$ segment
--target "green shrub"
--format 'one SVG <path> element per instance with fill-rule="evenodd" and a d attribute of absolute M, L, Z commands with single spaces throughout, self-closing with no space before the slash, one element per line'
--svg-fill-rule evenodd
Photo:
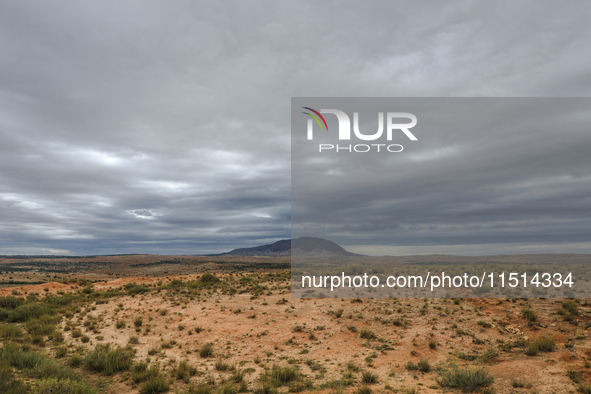
<path fill-rule="evenodd" d="M 68 352 L 67 346 L 57 346 L 55 350 L 55 357 L 58 358 L 62 358 L 66 356 Z"/>
<path fill-rule="evenodd" d="M 161 348 L 165 349 L 169 349 L 173 347 L 177 342 L 175 340 L 171 340 L 167 342 L 163 342 L 161 345 Z"/>
<path fill-rule="evenodd" d="M 237 388 L 234 384 L 230 383 L 225 383 L 218 388 L 217 393 L 218 394 L 236 394 L 238 393 L 238 389 Z"/>
<path fill-rule="evenodd" d="M 213 287 L 217 287 L 222 281 L 214 275 L 210 273 L 205 273 L 207 274 L 202 275 L 199 279 L 189 282 L 187 286 L 190 289 L 196 289 L 205 287 L 209 288 Z"/>
<path fill-rule="evenodd" d="M 372 389 L 367 386 L 361 386 L 353 393 L 358 394 L 372 394 Z"/>
<path fill-rule="evenodd" d="M 195 386 L 191 386 L 187 389 L 186 394 L 211 394 L 212 390 L 212 386 L 207 384 L 202 384 Z"/>
<path fill-rule="evenodd" d="M 131 370 L 131 376 L 132 380 L 134 383 L 138 383 L 146 380 L 147 376 L 148 362 L 144 361 L 141 361 L 132 365 Z"/>
<path fill-rule="evenodd" d="M 60 380 L 59 379 L 49 378 L 38 382 L 35 389 L 35 394 L 93 394 L 96 392 L 90 388 L 84 383 L 68 379 L 64 379 Z"/>
<path fill-rule="evenodd" d="M 53 307 L 61 307 L 66 306 L 70 304 L 75 300 L 74 296 L 67 294 L 68 295 L 58 296 L 51 296 L 49 295 L 44 298 L 44 303 Z"/>
<path fill-rule="evenodd" d="M 89 370 L 102 373 L 104 375 L 112 375 L 117 372 L 128 370 L 132 364 L 132 358 L 133 356 L 130 351 L 119 347 L 115 349 L 111 349 L 109 345 L 98 344 L 95 348 L 84 360 L 86 368 Z"/>
<path fill-rule="evenodd" d="M 410 371 L 415 371 L 419 369 L 418 365 L 411 361 L 409 361 L 405 364 L 405 368 Z"/>
<path fill-rule="evenodd" d="M 336 317 L 339 318 L 341 317 L 344 311 L 343 309 L 340 309 L 336 311 L 335 314 Z"/>
<path fill-rule="evenodd" d="M 581 375 L 579 371 L 569 369 L 568 371 L 567 369 L 567 375 L 571 381 L 572 381 L 575 383 L 580 383 L 581 381 Z"/>
<path fill-rule="evenodd" d="M 532 307 L 528 305 L 524 308 L 523 308 L 521 312 L 524 319 L 525 318 L 530 323 L 536 322 L 537 320 L 537 315 L 535 311 Z"/>
<path fill-rule="evenodd" d="M 131 286 L 127 287 L 127 294 L 131 296 L 134 296 L 138 294 L 144 293 L 149 291 L 151 289 L 147 286 L 143 285 L 139 285 L 133 284 L 133 286 Z"/>
<path fill-rule="evenodd" d="M 485 328 L 490 328 L 492 325 L 489 323 L 485 321 L 481 320 L 476 322 L 478 323 L 477 324 Z"/>
<path fill-rule="evenodd" d="M 477 355 L 473 354 L 466 354 L 462 352 L 461 351 L 458 355 L 458 358 L 468 361 L 473 361 L 477 359 L 478 357 Z"/>
<path fill-rule="evenodd" d="M 579 312 L 577 308 L 577 304 L 572 300 L 566 300 L 561 304 L 562 309 L 568 313 L 573 316 L 578 316 Z"/>
<path fill-rule="evenodd" d="M 0 350 L 0 361 L 4 361 L 12 367 L 19 369 L 31 377 L 39 379 L 50 378 L 62 379 L 75 378 L 74 374 L 68 369 L 64 368 L 61 364 L 50 358 L 45 354 L 34 351 L 14 343 L 6 343 Z"/>
<path fill-rule="evenodd" d="M 299 371 L 294 367 L 290 366 L 282 367 L 274 364 L 270 372 L 267 372 L 260 378 L 263 383 L 267 382 L 276 386 L 280 386 L 285 385 L 296 380 L 300 377 Z"/>
<path fill-rule="evenodd" d="M 290 384 L 288 390 L 291 393 L 297 393 L 305 391 L 311 391 L 313 387 L 312 381 L 308 380 L 297 380 Z"/>
<path fill-rule="evenodd" d="M 417 367 L 418 365 L 418 370 L 425 373 L 430 371 L 431 369 L 431 367 L 427 359 L 425 358 L 423 358 L 418 362 Z"/>
<path fill-rule="evenodd" d="M 548 335 L 543 336 L 535 338 L 529 341 L 525 351 L 525 354 L 529 356 L 535 356 L 539 352 L 551 352 L 556 349 L 556 345 L 553 338 Z"/>
<path fill-rule="evenodd" d="M 217 360 L 214 366 L 217 371 L 226 371 L 230 369 L 232 367 L 227 363 L 223 362 L 222 360 Z"/>
<path fill-rule="evenodd" d="M 0 324 L 0 338 L 3 340 L 13 340 L 20 339 L 23 335 L 23 331 L 19 326 L 12 324 Z"/>
<path fill-rule="evenodd" d="M 253 391 L 253 394 L 277 394 L 277 390 L 274 386 L 269 383 L 264 383 L 263 385 L 257 388 Z"/>
<path fill-rule="evenodd" d="M 173 371 L 174 376 L 179 380 L 183 380 L 187 385 L 189 382 L 191 377 L 197 374 L 197 369 L 189 364 L 188 360 L 182 360 L 179 364 Z M 217 368 L 217 362 L 216 364 L 216 370 Z"/>
<path fill-rule="evenodd" d="M 170 385 L 165 377 L 160 375 L 158 375 L 150 378 L 142 385 L 139 391 L 140 394 L 149 394 L 162 393 L 166 392 L 170 389 Z"/>
<path fill-rule="evenodd" d="M 480 356 L 480 360 L 484 363 L 490 362 L 498 356 L 498 351 L 494 346 L 490 345 L 485 348 L 483 352 Z"/>
<path fill-rule="evenodd" d="M 206 273 L 200 277 L 199 280 L 200 282 L 206 284 L 216 284 L 221 282 L 221 280 L 214 275 L 210 273 Z"/>
<path fill-rule="evenodd" d="M 472 367 L 468 367 L 464 369 L 459 369 L 457 366 L 453 365 L 448 369 L 444 368 L 440 370 L 441 377 L 436 380 L 442 387 L 449 388 L 457 388 L 463 391 L 468 392 L 474 391 L 480 388 L 489 386 L 494 380 L 483 367 L 479 366 Z"/>
<path fill-rule="evenodd" d="M 0 297 L 0 306 L 1 308 L 14 309 L 20 306 L 24 303 L 24 299 L 19 297 L 9 296 L 4 296 Z"/>
<path fill-rule="evenodd" d="M 528 356 L 535 356 L 538 354 L 539 350 L 539 348 L 536 343 L 532 342 L 529 342 L 526 347 L 524 351 L 524 354 Z"/>
<path fill-rule="evenodd" d="M 11 367 L 5 362 L 0 362 L 0 393 L 7 394 L 21 394 L 28 393 L 29 391 L 26 385 L 21 380 L 16 378 Z"/>
<path fill-rule="evenodd" d="M 364 339 L 375 339 L 377 338 L 376 334 L 372 331 L 368 329 L 365 328 L 361 330 L 359 336 Z"/>
<path fill-rule="evenodd" d="M 204 358 L 213 357 L 214 354 L 213 343 L 209 342 L 201 346 L 199 353 L 200 357 Z"/>
<path fill-rule="evenodd" d="M 64 337 L 63 333 L 60 331 L 55 331 L 51 336 L 51 338 L 55 344 L 63 343 L 65 338 Z"/>
<path fill-rule="evenodd" d="M 44 315 L 55 315 L 57 312 L 47 305 L 39 303 L 27 303 L 19 306 L 15 309 L 11 311 L 7 317 L 8 322 L 26 322 L 32 319 L 38 318 Z"/>
<path fill-rule="evenodd" d="M 244 372 L 239 369 L 234 369 L 233 373 L 232 374 L 229 378 L 229 380 L 235 383 L 240 383 L 244 381 Z"/>
<path fill-rule="evenodd" d="M 134 383 L 139 383 L 147 380 L 154 377 L 158 376 L 160 373 L 159 366 L 158 364 L 154 365 L 149 368 L 147 362 L 144 361 L 134 364 L 131 369 L 131 378 Z"/>
<path fill-rule="evenodd" d="M 119 320 L 118 322 L 117 320 L 116 327 L 117 329 L 121 329 L 126 327 L 126 325 L 125 321 L 121 320 Z"/>
<path fill-rule="evenodd" d="M 46 343 L 44 337 L 40 335 L 36 335 L 31 337 L 31 343 L 35 345 L 40 347 L 44 347 Z"/>
<path fill-rule="evenodd" d="M 134 320 L 134 326 L 137 327 L 141 327 L 143 323 L 143 318 L 140 316 L 136 316 Z"/>
<path fill-rule="evenodd" d="M 78 353 L 75 353 L 71 355 L 67 362 L 68 365 L 72 367 L 77 367 L 81 365 L 84 359 L 83 359 L 82 355 Z"/>
<path fill-rule="evenodd" d="M 373 384 L 378 383 L 379 380 L 378 375 L 368 371 L 364 371 L 363 373 L 362 371 L 362 382 L 366 384 Z"/>

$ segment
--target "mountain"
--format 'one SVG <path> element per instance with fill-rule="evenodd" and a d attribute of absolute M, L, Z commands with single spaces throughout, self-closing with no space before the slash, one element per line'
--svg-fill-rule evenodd
<path fill-rule="evenodd" d="M 236 249 L 219 255 L 250 256 L 270 256 L 274 257 L 283 256 L 289 256 L 293 254 L 300 255 L 304 255 L 317 256 L 321 255 L 352 256 L 359 256 L 356 254 L 348 252 L 343 248 L 334 242 L 320 238 L 312 237 L 302 237 L 294 239 L 281 240 L 271 244 L 248 248 L 242 248 Z"/>

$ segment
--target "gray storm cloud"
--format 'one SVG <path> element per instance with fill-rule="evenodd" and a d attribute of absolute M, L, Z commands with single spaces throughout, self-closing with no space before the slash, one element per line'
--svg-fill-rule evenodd
<path fill-rule="evenodd" d="M 198 2 L 112 1 L 1 2 L 0 4 L 0 254 L 57 253 L 84 254 L 121 253 L 211 253 L 290 238 L 290 98 L 294 96 L 381 96 L 385 97 L 498 96 L 588 96 L 591 88 L 588 67 L 591 49 L 588 43 L 590 9 L 585 1 L 570 2 L 566 8 L 549 1 L 514 1 L 490 2 L 460 1 L 423 3 L 379 1 L 359 3 L 343 2 L 202 1 Z M 522 170 L 520 177 L 504 168 L 490 175 L 504 187 L 489 191 L 475 179 L 486 167 L 485 161 L 462 179 L 471 187 L 460 195 L 461 208 L 449 199 L 449 185 L 439 175 L 435 162 L 442 157 L 450 168 L 458 169 L 480 151 L 472 147 L 433 140 L 425 149 L 407 156 L 424 182 L 408 185 L 396 197 L 414 219 L 410 222 L 384 223 L 377 216 L 365 226 L 377 228 L 425 227 L 428 238 L 400 237 L 405 252 L 422 251 L 414 246 L 502 243 L 510 239 L 512 245 L 550 241 L 581 242 L 581 229 L 589 226 L 588 194 L 584 186 L 588 176 L 588 140 L 585 134 L 567 142 L 547 163 L 507 152 L 506 166 Z M 540 213 L 540 222 L 523 224 L 536 229 L 532 239 L 508 232 L 503 225 L 504 215 L 514 218 L 523 212 Z M 327 235 L 363 249 L 365 245 L 327 228 Z M 449 229 L 450 214 L 455 215 L 454 228 Z M 520 185 L 512 185 L 509 179 L 519 179 Z M 427 212 L 421 206 L 439 207 Z M 389 240 L 376 238 L 377 246 Z M 408 196 L 422 196 L 411 203 Z M 570 184 L 565 177 L 581 180 Z M 481 232 L 473 229 L 486 222 Z M 550 221 L 547 212 L 557 212 Z"/>

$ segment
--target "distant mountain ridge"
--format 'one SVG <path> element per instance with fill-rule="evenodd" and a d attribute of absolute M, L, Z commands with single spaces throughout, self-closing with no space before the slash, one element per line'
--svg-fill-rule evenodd
<path fill-rule="evenodd" d="M 331 241 L 325 239 L 313 237 L 299 237 L 301 238 L 281 240 L 274 243 L 255 247 L 235 249 L 229 252 L 218 255 L 249 256 L 267 256 L 274 257 L 296 255 L 302 255 L 319 256 L 324 255 L 328 256 L 332 255 L 341 256 L 359 256 L 359 255 L 349 252 L 337 244 Z"/>

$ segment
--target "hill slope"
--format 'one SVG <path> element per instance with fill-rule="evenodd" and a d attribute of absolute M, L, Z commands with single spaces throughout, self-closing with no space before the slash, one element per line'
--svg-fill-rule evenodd
<path fill-rule="evenodd" d="M 355 256 L 356 254 L 348 252 L 343 248 L 334 242 L 320 238 L 312 237 L 302 237 L 290 240 L 281 240 L 271 244 L 248 248 L 242 248 L 236 249 L 219 255 L 250 256 L 288 256 L 292 254 L 305 255 L 326 255 L 349 256 Z"/>

